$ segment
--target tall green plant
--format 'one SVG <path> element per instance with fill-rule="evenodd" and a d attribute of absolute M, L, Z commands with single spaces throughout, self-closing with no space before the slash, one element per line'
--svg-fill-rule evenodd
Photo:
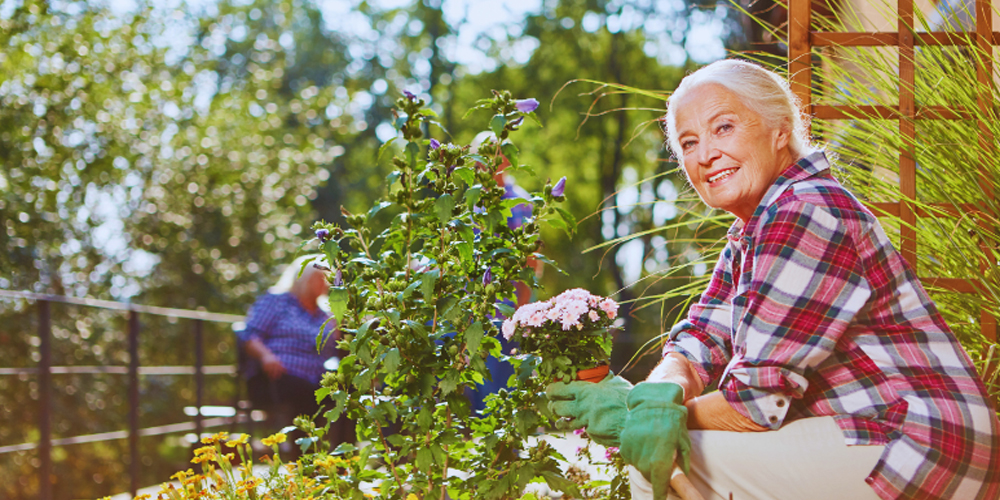
<path fill-rule="evenodd" d="M 496 92 L 473 108 L 490 112 L 489 126 L 499 141 L 486 141 L 474 155 L 470 147 L 424 139 L 424 126 L 434 124 L 435 114 L 411 93 L 399 100 L 394 124 L 405 144 L 387 180 L 387 193 L 365 214 L 344 213 L 348 226 L 319 223 L 314 227 L 335 277 L 329 300 L 343 335 L 338 345 L 349 352 L 336 374 L 328 374 L 317 397 L 333 404 L 327 416 L 331 421 L 346 416 L 357 421 L 358 440 L 368 443 L 358 450 L 346 445 L 338 451 L 380 461 L 385 470 L 365 472 L 364 479 L 380 483 L 379 498 L 402 498 L 412 491 L 422 498 L 518 498 L 529 481 L 544 480 L 550 487 L 580 497 L 576 485 L 564 477 L 557 466 L 558 454 L 543 441 L 527 441 L 549 419 L 537 411 L 544 407 L 542 389 L 549 381 L 530 377 L 534 364 L 502 354 L 497 337 L 500 316 L 513 313 L 514 280 L 537 286 L 529 258 L 546 259 L 540 254 L 539 223 L 543 220 L 572 231 L 576 221 L 556 205 L 563 195 L 550 184 L 527 200 L 506 198 L 494 178 L 506 157 L 517 168 L 519 151 L 509 138 L 527 120 L 534 120 L 535 100 L 513 100 L 508 92 Z M 491 375 L 484 361 L 489 355 L 512 361 L 518 374 L 516 384 L 487 399 L 485 414 L 473 414 L 464 392 Z M 330 478 L 332 488 L 349 497 L 363 498 L 357 488 L 358 474 Z M 506 223 L 513 207 L 531 201 L 533 217 L 514 230 Z M 308 448 L 308 438 L 299 444 Z"/>

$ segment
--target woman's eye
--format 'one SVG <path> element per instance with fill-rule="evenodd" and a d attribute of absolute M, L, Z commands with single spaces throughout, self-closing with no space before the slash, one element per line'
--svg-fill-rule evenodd
<path fill-rule="evenodd" d="M 690 149 L 695 146 L 695 141 L 685 141 L 681 143 L 682 150 L 686 151 Z"/>
<path fill-rule="evenodd" d="M 727 132 L 733 129 L 733 125 L 728 123 L 726 123 L 719 125 L 716 129 L 716 133 L 722 133 Z"/>

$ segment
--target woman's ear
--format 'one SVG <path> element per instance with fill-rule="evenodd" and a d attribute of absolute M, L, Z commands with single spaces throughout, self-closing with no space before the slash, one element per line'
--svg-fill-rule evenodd
<path fill-rule="evenodd" d="M 779 126 L 775 128 L 772 134 L 774 147 L 775 151 L 779 151 L 788 147 L 790 143 L 791 131 L 791 125 L 788 120 L 782 120 L 782 122 Z"/>

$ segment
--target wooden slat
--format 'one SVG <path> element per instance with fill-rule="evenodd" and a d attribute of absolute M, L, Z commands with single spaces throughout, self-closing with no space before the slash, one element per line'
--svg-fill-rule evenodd
<path fill-rule="evenodd" d="M 976 0 L 976 40 L 979 51 L 977 59 L 977 80 L 980 86 L 977 96 L 977 103 L 981 111 L 995 109 L 995 104 L 992 99 L 993 71 L 992 58 L 993 48 L 996 38 L 992 30 L 992 12 L 990 0 Z M 997 318 L 993 312 L 984 307 L 980 314 L 981 335 L 995 343 L 997 339 Z M 979 123 L 978 143 L 981 157 L 993 155 L 994 138 L 986 121 L 981 119 Z M 982 247 L 983 259 L 980 263 L 980 269 L 986 276 L 997 263 L 993 258 L 993 251 L 983 242 Z M 980 186 L 987 197 L 993 199 L 994 195 L 988 172 L 984 167 L 980 168 Z M 981 159 L 980 164 L 985 165 L 987 159 Z"/>
<path fill-rule="evenodd" d="M 879 47 L 896 46 L 899 38 L 898 32 L 834 32 L 812 31 L 809 35 L 811 47 Z M 924 32 L 916 34 L 916 44 L 924 46 L 962 46 L 977 43 L 965 33 L 959 32 Z M 996 45 L 1000 45 L 1000 32 L 990 32 L 986 34 L 987 42 Z"/>
<path fill-rule="evenodd" d="M 789 37 L 788 48 L 790 85 L 793 92 L 799 99 L 803 110 L 806 114 L 812 114 L 811 89 L 812 70 L 811 59 L 810 29 L 811 21 L 811 1 L 789 1 Z"/>
<path fill-rule="evenodd" d="M 926 287 L 938 288 L 950 291 L 962 293 L 982 293 L 983 291 L 980 285 L 974 281 L 954 278 L 921 277 L 920 280 Z"/>
<path fill-rule="evenodd" d="M 913 31 L 913 0 L 898 0 L 898 52 L 900 85 L 899 86 L 899 130 L 903 144 L 900 150 L 899 176 L 900 180 L 900 192 L 904 202 L 900 208 L 900 218 L 902 223 L 900 229 L 902 257 L 917 270 L 916 215 L 912 205 L 904 201 L 916 199 L 915 138 L 916 133 L 915 124 L 915 55 Z"/>
<path fill-rule="evenodd" d="M 813 117 L 820 119 L 834 120 L 841 119 L 899 119 L 898 107 L 873 105 L 865 106 L 833 105 L 814 105 L 813 110 Z M 916 108 L 915 119 L 966 120 L 973 118 L 973 114 L 964 108 L 941 106 L 924 106 Z"/>

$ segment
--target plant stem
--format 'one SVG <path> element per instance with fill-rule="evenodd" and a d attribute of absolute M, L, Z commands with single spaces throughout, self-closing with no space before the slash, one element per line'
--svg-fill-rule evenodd
<path fill-rule="evenodd" d="M 440 500 L 444 500 L 446 495 L 446 490 L 450 456 L 448 452 L 449 450 L 449 446 L 444 444 L 443 449 L 444 449 L 445 461 L 442 476 L 442 480 Z M 447 411 L 445 428 L 447 429 L 451 427 L 452 421 L 452 413 L 449 408 Z"/>

